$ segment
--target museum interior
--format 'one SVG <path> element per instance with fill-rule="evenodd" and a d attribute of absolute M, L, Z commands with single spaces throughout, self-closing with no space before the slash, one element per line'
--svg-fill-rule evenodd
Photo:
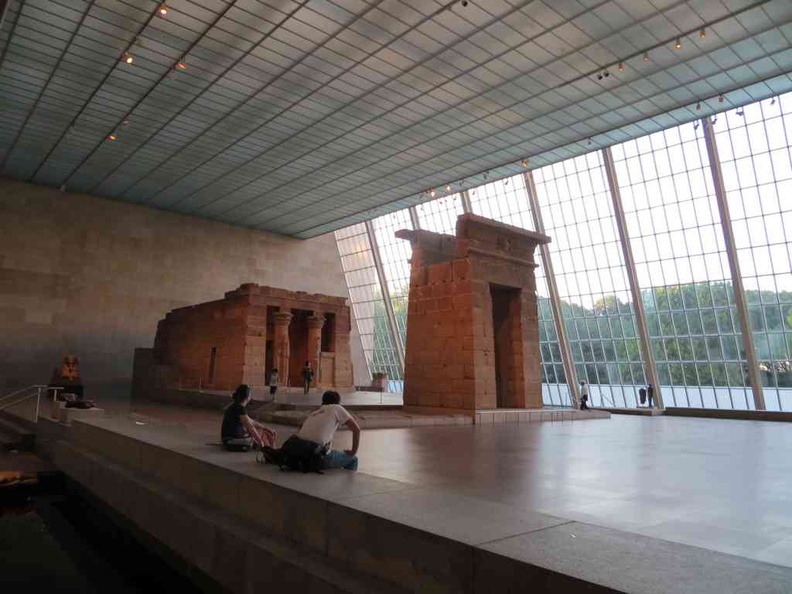
<path fill-rule="evenodd" d="M 316 592 L 791 593 L 792 589 L 792 200 L 792 1 L 779 0 L 0 0 L 0 586 L 70 592 Z M 335 415 L 329 440 L 311 454 L 356 456 L 354 469 L 271 463 L 329 410 Z M 242 451 L 229 451 L 225 426 L 230 413 L 244 425 Z"/>

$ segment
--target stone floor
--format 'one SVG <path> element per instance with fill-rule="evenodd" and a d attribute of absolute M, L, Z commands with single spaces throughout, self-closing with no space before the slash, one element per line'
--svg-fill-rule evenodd
<path fill-rule="evenodd" d="M 786 423 L 661 417 L 614 416 L 609 420 L 594 421 L 389 429 L 363 432 L 360 454 L 360 472 L 415 485 L 439 501 L 450 496 L 469 497 L 525 512 L 536 512 L 792 567 L 792 476 L 789 471 L 789 453 L 792 449 L 792 432 Z M 215 440 L 219 427 L 219 413 L 180 409 L 159 405 L 134 406 L 135 419 L 182 426 L 204 442 Z M 335 448 L 347 447 L 352 437 L 346 431 L 337 436 Z M 295 428 L 279 426 L 279 441 L 293 432 Z M 394 500 L 394 504 L 409 512 L 409 505 Z"/>

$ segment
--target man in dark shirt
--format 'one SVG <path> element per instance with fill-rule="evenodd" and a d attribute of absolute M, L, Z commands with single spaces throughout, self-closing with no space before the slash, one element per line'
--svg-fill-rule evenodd
<path fill-rule="evenodd" d="M 255 444 L 261 447 L 267 446 L 274 447 L 276 439 L 276 432 L 253 420 L 247 415 L 246 406 L 251 398 L 249 386 L 243 384 L 238 387 L 232 396 L 233 402 L 225 409 L 221 430 L 222 443 L 226 449 L 233 451 L 247 451 Z"/>

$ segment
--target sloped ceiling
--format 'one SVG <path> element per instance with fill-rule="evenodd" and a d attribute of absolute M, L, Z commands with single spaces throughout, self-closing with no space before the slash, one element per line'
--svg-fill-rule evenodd
<path fill-rule="evenodd" d="M 0 35 L 0 175 L 300 237 L 310 237 L 427 199 L 426 190 L 448 184 L 469 186 L 521 172 L 525 158 L 535 167 L 792 89 L 792 2 L 788 0 L 748 1 L 587 0 L 521 1 L 337 0 L 169 0 L 166 6 L 141 0 L 9 0 Z"/>

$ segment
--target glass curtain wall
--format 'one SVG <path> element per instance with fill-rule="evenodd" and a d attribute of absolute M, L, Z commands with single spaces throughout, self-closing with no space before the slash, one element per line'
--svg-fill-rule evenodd
<path fill-rule="evenodd" d="M 728 263 L 701 123 L 690 123 L 611 147 L 654 355 L 666 406 L 749 409 L 754 407 Z M 634 311 L 600 151 L 534 170 L 539 203 L 551 243 L 550 248 L 575 367 L 580 377 L 591 382 L 593 405 L 637 406 L 637 391 L 646 381 L 638 344 Z M 713 119 L 726 192 L 768 410 L 792 410 L 792 112 L 792 94 L 724 113 Z M 336 233 L 369 366 L 372 371 L 388 370 L 390 378 L 401 377 L 364 226 L 357 225 Z M 392 237 L 394 230 L 411 227 L 407 209 L 373 221 L 399 329 L 403 335 L 409 274 L 410 244 Z M 473 212 L 516 226 L 534 229 L 522 175 L 469 189 Z M 545 403 L 553 404 L 569 402 L 543 269 L 538 269 L 540 332 Z M 464 211 L 459 194 L 449 194 L 417 207 L 421 228 L 454 235 L 456 217 Z"/>
<path fill-rule="evenodd" d="M 571 399 L 563 367 L 560 348 L 550 301 L 543 262 L 538 249 L 535 257 L 539 266 L 536 270 L 537 296 L 539 322 L 543 402 L 549 405 L 571 405 Z M 507 179 L 494 182 L 472 189 L 469 193 L 473 213 L 524 229 L 536 231 L 523 175 L 518 175 Z"/>
<path fill-rule="evenodd" d="M 763 385 L 765 403 L 768 410 L 792 410 L 792 159 L 790 149 L 792 137 L 792 96 L 786 95 L 722 114 L 714 128 L 719 152 L 734 238 L 742 275 L 755 348 Z"/>
<path fill-rule="evenodd" d="M 409 241 L 395 237 L 395 232 L 402 229 L 412 230 L 413 226 L 407 208 L 400 211 L 379 217 L 373 220 L 376 242 L 378 246 L 389 293 L 400 337 L 401 345 L 406 345 L 406 330 L 410 277 L 410 260 L 412 253 Z M 403 369 L 399 366 L 398 375 L 389 375 L 390 382 L 389 391 L 396 392 L 403 392 Z"/>
<path fill-rule="evenodd" d="M 455 193 L 437 198 L 432 201 L 416 206 L 419 222 L 422 229 L 434 232 L 452 235 L 456 235 L 456 225 L 457 217 L 464 212 L 463 206 L 460 194 Z"/>
<path fill-rule="evenodd" d="M 753 397 L 749 388 L 732 283 L 702 127 L 688 124 L 621 144 L 612 148 L 640 286 L 647 316 L 648 330 L 666 406 L 746 409 L 753 406 Z"/>
<path fill-rule="evenodd" d="M 389 378 L 401 378 L 403 373 L 389 327 L 379 278 L 365 224 L 361 223 L 335 232 L 335 236 L 346 281 L 348 287 L 353 314 L 361 338 L 362 346 L 368 367 L 369 375 L 373 372 L 387 372 Z"/>
<path fill-rule="evenodd" d="M 592 406 L 636 406 L 638 391 L 646 380 L 638 343 L 632 299 L 601 153 L 595 152 L 535 170 L 534 177 L 546 232 L 552 239 L 550 251 L 572 354 L 579 380 L 585 380 L 589 383 Z"/>

